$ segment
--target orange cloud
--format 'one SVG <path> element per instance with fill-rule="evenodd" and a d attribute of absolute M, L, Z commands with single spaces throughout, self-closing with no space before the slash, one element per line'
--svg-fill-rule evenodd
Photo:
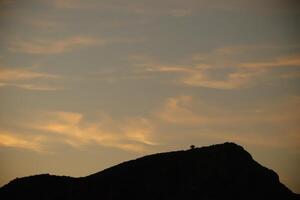
<path fill-rule="evenodd" d="M 0 68 L 0 87 L 5 87 L 3 86 L 10 87 L 15 87 L 23 89 L 31 90 L 48 91 L 53 91 L 61 89 L 63 89 L 44 84 L 25 83 L 22 81 L 29 81 L 37 79 L 56 79 L 62 77 L 57 75 L 47 73 L 37 72 L 27 69 L 18 68 L 16 69 Z"/>
<path fill-rule="evenodd" d="M 190 96 L 178 96 L 180 97 L 176 97 L 167 99 L 163 107 L 160 111 L 156 113 L 160 119 L 164 121 L 169 123 L 184 124 L 201 124 L 206 123 L 208 119 L 206 117 L 196 114 L 192 111 L 191 107 L 193 103 L 193 98 Z"/>
<path fill-rule="evenodd" d="M 288 66 L 295 67 L 300 67 L 300 55 L 296 55 L 298 56 L 290 56 L 275 58 L 275 59 L 271 61 L 259 62 L 255 62 L 243 63 L 239 64 L 240 67 L 251 68 L 265 68 L 280 67 L 284 67 Z"/>
<path fill-rule="evenodd" d="M 209 77 L 204 73 L 200 71 L 197 72 L 199 73 L 191 73 L 187 76 L 183 78 L 182 77 L 182 82 L 186 84 L 187 85 L 194 86 L 198 86 L 210 88 L 221 89 L 239 89 L 244 87 L 248 87 L 252 80 L 257 76 L 258 76 L 259 72 L 242 71 L 238 71 L 231 73 L 230 72 L 225 80 L 219 80 L 213 79 Z"/>
<path fill-rule="evenodd" d="M 41 143 L 44 139 L 43 137 L 35 136 L 36 137 L 31 136 L 27 137 L 19 135 L 14 134 L 14 133 L 0 131 L 0 146 L 9 147 L 26 149 L 38 152 L 43 152 L 42 144 Z"/>
<path fill-rule="evenodd" d="M 75 37 L 71 37 L 60 40 L 52 40 L 36 39 L 29 41 L 23 41 L 21 40 L 11 43 L 8 49 L 14 52 L 21 52 L 31 54 L 56 54 L 68 52 L 72 51 L 75 49 L 82 47 L 92 46 L 103 45 L 107 43 L 107 40 L 91 37 L 77 36 L 73 36 Z"/>
<path fill-rule="evenodd" d="M 263 110 L 252 110 L 241 112 L 234 110 L 229 110 L 224 107 L 222 107 L 203 102 L 196 101 L 192 96 L 178 96 L 176 97 L 168 98 L 160 109 L 154 113 L 164 122 L 173 123 L 180 125 L 190 125 L 213 126 L 241 126 L 246 126 L 250 124 L 265 124 L 272 125 L 285 124 L 285 127 L 295 127 L 300 120 L 300 118 L 298 114 L 300 105 L 300 97 L 288 97 L 280 101 L 268 106 L 264 106 Z"/>
<path fill-rule="evenodd" d="M 77 9 L 90 8 L 94 8 L 95 6 L 96 5 L 90 2 L 75 0 L 53 0 L 46 3 L 49 3 L 55 7 L 57 8 L 68 9 Z"/>
<path fill-rule="evenodd" d="M 31 128 L 38 130 L 55 133 L 61 135 L 61 140 L 70 145 L 79 148 L 86 145 L 94 143 L 99 145 L 113 147 L 130 151 L 145 151 L 147 146 L 156 145 L 156 144 L 151 138 L 151 134 L 153 130 L 153 126 L 147 119 L 141 118 L 128 119 L 124 121 L 116 121 L 107 116 L 103 116 L 96 122 L 89 122 L 84 119 L 82 114 L 69 112 L 50 112 L 44 114 L 41 118 L 32 124 Z"/>
<path fill-rule="evenodd" d="M 208 64 L 199 64 L 195 66 L 166 66 L 160 65 L 153 67 L 146 67 L 145 71 L 149 72 L 170 73 L 175 73 L 180 76 L 177 81 L 182 84 L 195 87 L 203 87 L 219 89 L 238 89 L 242 88 L 247 87 L 252 84 L 251 81 L 257 77 L 263 74 L 264 70 L 253 70 L 237 69 L 236 71 L 228 73 L 226 78 L 220 80 L 210 77 L 207 72 L 215 68 Z"/>
<path fill-rule="evenodd" d="M 31 84 L 19 83 L 21 84 L 15 83 L 0 83 L 0 87 L 5 87 L 3 86 L 10 87 L 14 87 L 22 89 L 37 91 L 55 91 L 60 90 L 63 88 L 54 87 L 47 85 L 39 85 Z"/>
<path fill-rule="evenodd" d="M 27 80 L 41 78 L 59 78 L 57 77 L 59 76 L 46 73 L 36 72 L 31 70 L 25 69 L 14 69 L 0 68 L 0 81 L 12 81 L 23 80 Z"/>
<path fill-rule="evenodd" d="M 257 51 L 273 50 L 280 48 L 290 48 L 294 46 L 276 47 L 278 46 L 252 46 L 243 46 L 218 48 L 208 53 L 193 55 L 188 65 L 165 65 L 145 56 L 138 56 L 132 57 L 137 66 L 145 73 L 165 73 L 174 74 L 176 84 L 182 84 L 195 87 L 202 87 L 227 90 L 247 88 L 260 83 L 264 83 L 265 77 L 274 78 L 296 78 L 298 77 L 293 70 L 293 75 L 289 70 L 282 71 L 280 75 L 272 74 L 274 68 L 299 67 L 300 65 L 300 55 L 277 57 L 275 57 L 270 61 L 249 62 L 248 56 L 244 56 L 250 52 Z M 223 78 L 219 78 L 209 75 L 212 74 L 218 74 L 218 73 L 222 74 Z M 254 60 L 257 58 L 254 58 L 250 60 Z"/>

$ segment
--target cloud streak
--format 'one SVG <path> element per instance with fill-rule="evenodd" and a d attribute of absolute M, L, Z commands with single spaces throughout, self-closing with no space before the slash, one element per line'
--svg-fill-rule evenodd
<path fill-rule="evenodd" d="M 179 77 L 176 82 L 182 84 L 189 86 L 196 87 L 205 87 L 209 88 L 230 90 L 233 89 L 239 89 L 250 86 L 252 84 L 252 80 L 262 75 L 266 71 L 263 69 L 254 70 L 252 69 L 234 69 L 231 71 L 229 67 L 229 72 L 224 75 L 224 78 L 220 79 L 214 78 L 210 76 L 211 69 L 215 71 L 215 68 L 208 64 L 199 64 L 195 66 L 160 66 L 160 65 L 146 68 L 145 72 L 156 73 L 173 73 L 179 75 Z M 226 68 L 221 68 L 220 70 L 226 70 Z"/>
<path fill-rule="evenodd" d="M 0 87 L 13 87 L 27 90 L 40 91 L 54 91 L 61 90 L 64 88 L 55 87 L 47 85 L 34 84 L 18 83 L 0 83 Z"/>
<path fill-rule="evenodd" d="M 194 87 L 203 87 L 217 89 L 227 90 L 242 89 L 261 84 L 269 78 L 278 78 L 282 79 L 287 78 L 296 78 L 298 77 L 293 70 L 293 76 L 290 71 L 292 66 L 296 71 L 300 65 L 300 55 L 273 56 L 270 60 L 255 61 L 258 59 L 251 57 L 253 51 L 264 52 L 265 50 L 274 51 L 277 49 L 290 47 L 258 46 L 241 46 L 239 47 L 225 47 L 216 49 L 209 53 L 193 55 L 187 59 L 189 64 L 172 64 L 166 65 L 149 58 L 140 56 L 133 57 L 133 61 L 141 73 L 164 74 L 172 74 L 176 84 L 179 84 Z M 272 74 L 278 68 L 282 69 L 280 76 Z"/>
<path fill-rule="evenodd" d="M 72 36 L 74 37 L 70 37 L 63 39 L 57 40 L 35 39 L 29 41 L 21 40 L 15 41 L 10 44 L 8 49 L 13 52 L 19 52 L 31 54 L 58 54 L 63 53 L 70 52 L 76 49 L 83 47 L 97 46 L 107 44 L 108 40 L 92 37 L 78 36 Z"/>
<path fill-rule="evenodd" d="M 162 120 L 169 123 L 182 124 L 186 125 L 197 124 L 203 124 L 203 123 L 207 122 L 207 118 L 196 114 L 192 111 L 191 107 L 193 103 L 193 99 L 192 96 L 177 96 L 179 97 L 168 98 L 165 102 L 161 110 L 156 113 L 157 116 Z"/>
<path fill-rule="evenodd" d="M 229 140 L 249 145 L 267 146 L 277 148 L 282 147 L 295 149 L 300 147 L 299 138 L 299 126 L 300 118 L 298 114 L 299 110 L 300 102 L 299 96 L 290 96 L 272 104 L 273 105 L 264 106 L 263 110 L 256 110 L 242 111 L 230 110 L 220 106 L 216 106 L 203 102 L 196 101 L 192 96 L 178 96 L 176 97 L 168 98 L 160 109 L 155 113 L 159 118 L 161 120 L 162 126 L 173 126 L 174 124 L 178 127 L 189 127 L 190 131 L 192 126 L 196 130 L 203 130 L 197 133 L 199 138 L 208 138 L 220 140 L 220 142 Z M 263 130 L 258 130 L 263 126 Z"/>
<path fill-rule="evenodd" d="M 0 68 L 0 87 L 14 87 L 22 89 L 30 90 L 45 91 L 53 91 L 63 89 L 61 88 L 55 87 L 48 84 L 42 83 L 44 84 L 31 83 L 31 81 L 38 80 L 49 80 L 58 79 L 62 76 L 46 73 L 33 71 L 33 70 L 22 68 L 18 68 L 14 69 L 10 68 Z"/>
<path fill-rule="evenodd" d="M 6 132 L 2 131 L 0 133 L 0 146 L 5 147 L 18 148 L 30 150 L 35 151 L 40 153 L 45 151 L 44 150 L 42 146 L 42 142 L 44 141 L 44 138 L 40 136 L 23 136 L 19 134 L 18 135 L 10 132 Z"/>
<path fill-rule="evenodd" d="M 65 143 L 70 145 L 76 148 L 80 148 L 87 145 L 94 144 L 122 149 L 127 151 L 142 152 L 146 150 L 150 146 L 157 145 L 151 138 L 151 134 L 153 130 L 152 124 L 146 118 L 141 118 L 127 119 L 123 121 L 117 121 L 107 116 L 102 117 L 95 122 L 89 122 L 85 120 L 82 114 L 69 112 L 48 112 L 43 115 L 40 120 L 38 120 L 32 124 L 31 128 L 42 131 L 56 134 Z"/>
<path fill-rule="evenodd" d="M 33 70 L 19 68 L 17 69 L 0 68 L 0 81 L 16 81 L 23 80 L 42 79 L 48 79 L 59 78 L 59 76 L 57 75 L 50 74 L 46 73 L 31 71 Z"/>
<path fill-rule="evenodd" d="M 193 96 L 185 95 L 166 98 L 161 106 L 154 110 L 148 118 L 140 117 L 129 117 L 122 119 L 114 119 L 109 116 L 104 114 L 89 120 L 82 113 L 59 111 L 35 113 L 22 124 L 23 129 L 29 130 L 44 137 L 26 136 L 19 133 L 3 132 L 0 134 L 1 146 L 7 146 L 17 148 L 24 148 L 36 151 L 42 149 L 46 152 L 46 144 L 50 142 L 60 143 L 69 145 L 76 149 L 81 149 L 93 145 L 115 148 L 131 152 L 136 152 L 140 153 L 145 152 L 164 143 L 168 143 L 168 141 L 161 141 L 165 132 L 168 132 L 168 128 L 176 126 L 179 130 L 183 128 L 185 136 L 189 137 L 189 132 L 197 131 L 196 138 L 201 139 L 209 138 L 220 142 L 229 140 L 243 143 L 249 145 L 255 144 L 261 146 L 295 148 L 300 146 L 299 140 L 295 140 L 299 137 L 299 120 L 298 109 L 300 102 L 298 97 L 291 97 L 264 108 L 264 110 L 252 111 L 237 111 L 219 106 L 196 100 Z M 253 134 L 253 127 L 256 127 L 257 132 Z M 267 138 L 269 142 L 262 142 Z M 179 136 L 173 135 L 172 139 Z M 263 126 L 263 130 L 258 129 Z M 187 131 L 185 127 L 189 127 Z M 270 133 L 272 137 L 270 140 Z"/>
<path fill-rule="evenodd" d="M 251 68 L 270 68 L 287 67 L 300 67 L 300 55 L 295 55 L 297 56 L 288 56 L 276 58 L 274 60 L 270 61 L 260 62 L 256 62 L 242 63 L 239 65 L 240 67 Z"/>

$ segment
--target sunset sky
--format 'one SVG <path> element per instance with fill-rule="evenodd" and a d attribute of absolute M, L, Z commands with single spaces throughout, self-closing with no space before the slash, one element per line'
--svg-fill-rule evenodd
<path fill-rule="evenodd" d="M 300 1 L 294 0 L 107 0 L 0 0 L 0 186 L 17 177 L 43 173 L 73 176 L 85 176 L 124 161 L 157 152 L 186 149 L 192 144 L 200 146 L 231 141 L 244 146 L 258 162 L 276 171 L 282 182 L 295 192 L 300 193 L 300 27 Z"/>

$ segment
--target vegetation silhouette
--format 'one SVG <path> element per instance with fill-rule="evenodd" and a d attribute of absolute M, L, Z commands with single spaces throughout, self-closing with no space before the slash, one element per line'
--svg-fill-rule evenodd
<path fill-rule="evenodd" d="M 128 161 L 94 174 L 85 177 L 77 178 L 62 176 L 55 176 L 47 174 L 38 175 L 15 179 L 0 189 L 0 199 L 32 199 L 46 200 L 55 199 L 95 199 L 108 200 L 131 199 L 156 200 L 167 199 L 177 200 L 182 199 L 192 199 L 207 200 L 226 199 L 235 200 L 272 199 L 293 200 L 300 199 L 299 195 L 292 192 L 280 182 L 277 174 L 273 171 L 261 165 L 254 160 L 251 155 L 240 146 L 233 143 L 226 143 L 198 148 L 192 148 L 188 150 L 162 153 L 147 156 L 134 160 Z"/>

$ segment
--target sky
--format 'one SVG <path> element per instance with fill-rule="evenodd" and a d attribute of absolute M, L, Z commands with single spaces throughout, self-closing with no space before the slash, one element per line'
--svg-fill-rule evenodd
<path fill-rule="evenodd" d="M 300 193 L 300 15 L 300 2 L 296 0 L 229 0 L 225 1 L 209 0 L 18 0 L 0 0 L 0 182 L 1 186 L 18 177 L 44 173 L 77 177 L 89 175 L 124 161 L 159 152 L 187 149 L 193 144 L 198 147 L 230 141 L 241 145 L 261 164 L 276 171 L 282 182 L 295 192 Z"/>

